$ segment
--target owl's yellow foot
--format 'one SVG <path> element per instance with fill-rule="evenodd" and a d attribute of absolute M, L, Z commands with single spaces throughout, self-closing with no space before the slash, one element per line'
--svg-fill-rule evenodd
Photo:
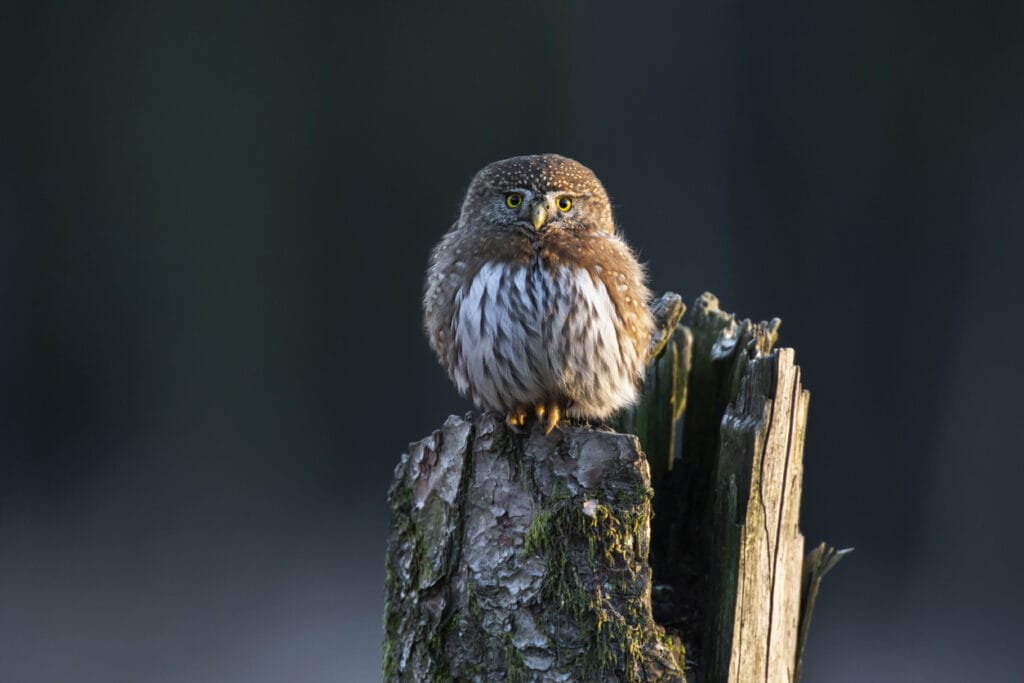
<path fill-rule="evenodd" d="M 561 414 L 561 410 L 558 404 L 554 402 L 551 402 L 546 405 L 537 407 L 536 411 L 539 420 L 542 420 L 544 427 L 544 435 L 550 434 L 559 422 Z"/>
<path fill-rule="evenodd" d="M 506 419 L 506 423 L 513 428 L 518 428 L 524 426 L 528 413 L 526 406 L 517 406 L 508 412 Z"/>

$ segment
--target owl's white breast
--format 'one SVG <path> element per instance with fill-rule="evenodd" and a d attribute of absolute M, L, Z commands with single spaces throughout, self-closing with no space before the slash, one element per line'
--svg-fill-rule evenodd
<path fill-rule="evenodd" d="M 616 309 L 601 279 L 584 269 L 573 269 L 563 266 L 550 270 L 537 264 L 527 267 L 504 263 L 487 262 L 468 285 L 457 291 L 451 333 L 456 341 L 448 367 L 458 388 L 483 407 L 506 411 L 517 405 L 533 405 L 550 399 L 569 402 L 569 415 L 601 418 L 634 401 L 642 362 L 631 343 L 619 344 Z"/>

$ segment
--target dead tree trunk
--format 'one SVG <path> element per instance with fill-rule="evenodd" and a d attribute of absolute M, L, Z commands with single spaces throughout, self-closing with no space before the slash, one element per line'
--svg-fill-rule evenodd
<path fill-rule="evenodd" d="M 808 402 L 791 349 L 772 350 L 779 322 L 752 324 L 719 311 L 715 297 L 703 294 L 686 326 L 679 323 L 684 307 L 671 293 L 654 304 L 661 331 L 654 344 L 642 401 L 617 421 L 617 427 L 640 438 L 595 427 L 564 427 L 545 437 L 536 429 L 516 434 L 496 415 L 448 419 L 434 435 L 412 445 L 397 467 L 389 498 L 393 518 L 387 558 L 385 680 L 632 681 L 796 681 L 810 611 L 821 577 L 840 557 L 820 546 L 805 559 L 798 521 L 802 475 L 802 450 Z"/>

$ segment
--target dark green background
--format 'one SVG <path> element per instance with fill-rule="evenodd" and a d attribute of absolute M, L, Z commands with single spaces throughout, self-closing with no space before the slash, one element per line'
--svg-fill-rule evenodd
<path fill-rule="evenodd" d="M 808 681 L 1010 680 L 1020 672 L 1022 442 L 1021 226 L 1024 215 L 1024 57 L 1021 4 L 739 1 L 627 9 L 615 2 L 478 4 L 400 3 L 5 3 L 0 10 L 2 80 L 0 160 L 0 680 L 9 681 L 362 681 L 379 677 L 386 487 L 402 449 L 469 405 L 454 394 L 421 335 L 419 300 L 427 252 L 454 218 L 470 175 L 493 158 L 557 150 L 591 165 L 607 185 L 624 232 L 648 263 L 655 290 L 679 290 L 689 302 L 708 289 L 745 317 L 783 317 L 783 343 L 795 346 L 812 394 L 802 526 L 808 540 L 858 548 L 827 580 L 811 632 Z"/>

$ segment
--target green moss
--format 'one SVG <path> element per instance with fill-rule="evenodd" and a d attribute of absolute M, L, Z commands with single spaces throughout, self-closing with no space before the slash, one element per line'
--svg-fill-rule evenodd
<path fill-rule="evenodd" d="M 580 647 L 566 654 L 568 660 L 562 663 L 580 673 L 584 680 L 616 679 L 630 681 L 642 679 L 643 645 L 654 635 L 638 625 L 647 622 L 634 599 L 612 601 L 612 594 L 635 595 L 634 562 L 647 558 L 640 556 L 639 538 L 649 520 L 651 495 L 649 487 L 639 487 L 616 500 L 615 508 L 599 501 L 568 497 L 553 499 L 535 517 L 524 537 L 524 553 L 545 556 L 546 566 L 541 591 L 542 602 L 548 607 L 549 628 L 572 627 L 579 629 Z M 605 569 L 596 574 L 591 570 L 595 562 Z M 603 585 L 601 576 L 619 585 Z"/>
<path fill-rule="evenodd" d="M 572 497 L 565 483 L 560 480 L 555 480 L 549 497 L 551 504 L 556 504 L 568 501 Z M 578 452 L 575 456 L 578 457 Z"/>
<path fill-rule="evenodd" d="M 686 657 L 686 648 L 679 636 L 667 633 L 662 633 L 659 637 L 663 645 L 671 654 L 681 670 L 685 667 Z"/>
<path fill-rule="evenodd" d="M 398 669 L 398 662 L 393 650 L 396 644 L 393 635 L 389 633 L 385 640 L 383 649 L 384 651 L 382 674 L 383 672 L 383 680 L 391 680 L 396 678 Z"/>
<path fill-rule="evenodd" d="M 524 552 L 528 555 L 544 553 L 550 545 L 550 532 L 551 512 L 548 510 L 541 510 L 534 518 L 525 535 L 524 540 Z"/>
<path fill-rule="evenodd" d="M 467 602 L 468 611 L 471 617 L 478 622 L 482 619 L 482 611 L 480 607 L 475 587 L 475 583 L 473 581 L 469 581 L 466 586 Z"/>
<path fill-rule="evenodd" d="M 420 582 L 420 577 L 426 576 L 429 584 L 435 583 L 442 577 L 447 574 L 450 542 L 448 539 L 436 536 L 447 529 L 447 522 L 450 512 L 448 504 L 438 496 L 430 495 L 413 527 L 415 545 L 413 585 Z"/>
<path fill-rule="evenodd" d="M 507 683 L 526 683 L 530 678 L 530 671 L 526 666 L 525 662 L 522 655 L 513 643 L 511 633 L 506 633 L 504 640 L 505 674 Z"/>
<path fill-rule="evenodd" d="M 638 505 L 651 502 L 655 496 L 655 491 L 652 487 L 642 483 L 637 483 L 635 487 L 629 493 L 629 502 Z"/>
<path fill-rule="evenodd" d="M 398 670 L 398 661 L 394 651 L 397 646 L 398 631 L 400 619 L 389 597 L 386 596 L 384 610 L 385 639 L 383 647 L 383 679 L 388 680 L 396 678 Z M 394 585 L 394 578 L 390 562 L 387 562 L 385 568 L 386 577 L 385 582 L 389 592 Z"/>
<path fill-rule="evenodd" d="M 431 680 L 440 683 L 447 683 L 453 680 L 450 670 L 450 660 L 446 652 L 446 644 L 457 628 L 457 619 L 455 613 L 448 613 L 434 631 L 426 644 L 430 658 L 435 664 Z"/>
<path fill-rule="evenodd" d="M 628 560 L 633 551 L 635 539 L 638 532 L 638 520 L 633 520 L 632 524 L 623 521 L 616 517 L 608 507 L 598 503 L 592 510 L 592 515 L 584 515 L 590 518 L 589 529 L 583 530 L 588 542 L 590 559 L 594 561 L 600 554 L 607 563 L 613 563 L 618 559 Z"/>

